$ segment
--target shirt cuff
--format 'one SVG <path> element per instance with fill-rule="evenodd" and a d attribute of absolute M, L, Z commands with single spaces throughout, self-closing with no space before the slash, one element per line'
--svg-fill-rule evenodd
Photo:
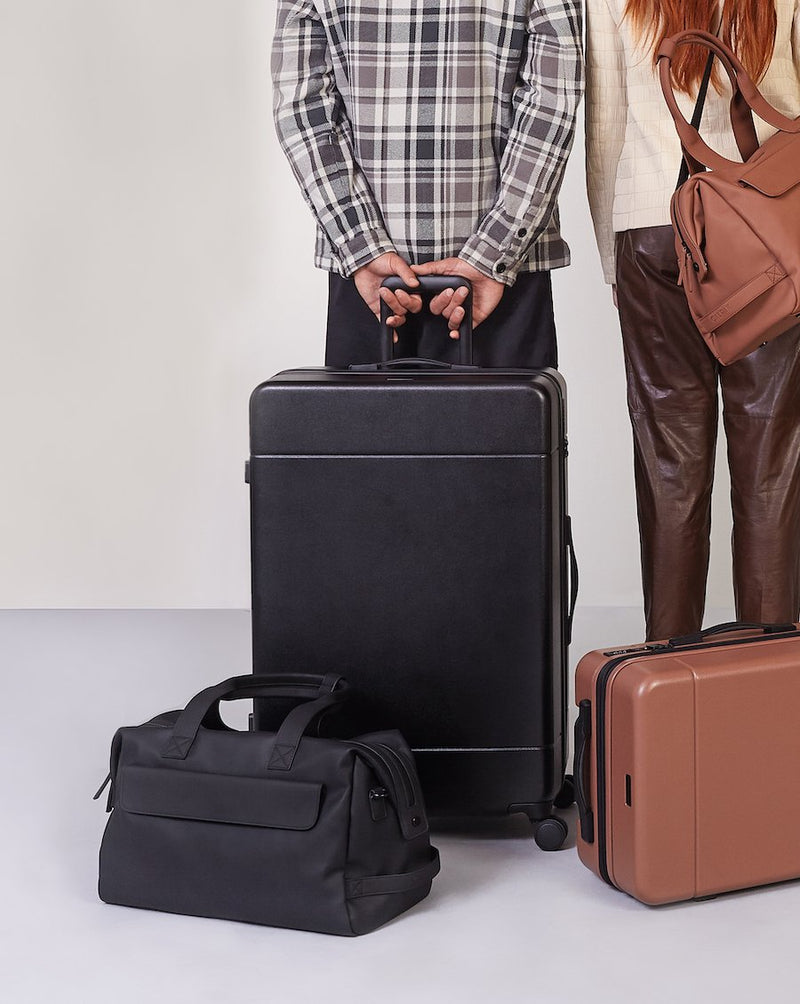
<path fill-rule="evenodd" d="M 481 273 L 508 286 L 513 286 L 522 262 L 515 262 L 507 253 L 500 250 L 494 243 L 483 238 L 478 235 L 473 235 L 458 253 L 458 257 L 472 266 Z"/>
<path fill-rule="evenodd" d="M 382 254 L 396 251 L 395 247 L 387 234 L 373 230 L 366 230 L 354 233 L 335 245 L 335 249 L 342 273 L 346 277 L 351 277 L 355 271 L 374 260 Z"/>
<path fill-rule="evenodd" d="M 523 220 L 513 218 L 504 207 L 500 206 L 492 210 L 483 220 L 478 231 L 469 238 L 459 254 L 461 258 L 486 275 L 509 286 L 513 285 L 522 266 L 527 259 L 527 251 L 537 233 Z"/>

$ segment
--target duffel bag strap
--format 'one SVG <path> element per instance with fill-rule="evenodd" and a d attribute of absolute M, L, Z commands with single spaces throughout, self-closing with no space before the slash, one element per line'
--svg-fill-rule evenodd
<path fill-rule="evenodd" d="M 345 880 L 346 898 L 351 899 L 367 896 L 409 892 L 430 883 L 440 871 L 440 859 L 437 849 L 431 847 L 432 856 L 430 861 L 423 866 L 413 871 L 400 874 L 388 875 L 369 876 L 358 878 L 349 878 Z"/>

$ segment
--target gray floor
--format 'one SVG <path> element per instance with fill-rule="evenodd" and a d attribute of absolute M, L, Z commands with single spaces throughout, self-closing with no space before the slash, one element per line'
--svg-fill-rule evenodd
<path fill-rule="evenodd" d="M 96 852 L 106 817 L 91 795 L 106 773 L 109 742 L 114 729 L 183 703 L 201 686 L 249 669 L 248 615 L 242 612 L 8 612 L 0 613 L 6 703 L 2 753 L 4 882 L 0 927 L 2 1000 L 13 1002 L 142 1002 L 281 1001 L 372 1002 L 495 1001 L 505 994 L 532 1001 L 652 1004 L 704 1001 L 736 1004 L 769 995 L 771 1004 L 797 1002 L 800 965 L 797 948 L 800 883 L 651 911 L 605 886 L 579 864 L 574 849 L 547 855 L 537 849 L 524 819 L 437 833 L 444 868 L 429 899 L 407 916 L 363 939 L 342 939 L 104 906 L 96 897 Z M 642 631 L 637 611 L 580 609 L 573 652 L 637 640 Z M 758 805 L 757 793 L 748 793 L 768 825 L 780 825 L 780 807 Z"/>

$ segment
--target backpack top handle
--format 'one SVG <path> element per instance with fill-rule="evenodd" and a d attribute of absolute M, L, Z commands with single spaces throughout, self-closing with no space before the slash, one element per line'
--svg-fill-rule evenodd
<path fill-rule="evenodd" d="M 699 44 L 712 51 L 719 59 L 731 82 L 733 93 L 731 104 L 731 120 L 742 160 L 747 163 L 760 147 L 753 120 L 753 113 L 780 131 L 800 134 L 800 118 L 792 120 L 778 112 L 762 95 L 734 52 L 715 35 L 704 31 L 684 31 L 662 42 L 658 54 L 660 81 L 665 98 L 680 137 L 692 174 L 701 173 L 706 167 L 726 172 L 734 163 L 714 151 L 704 142 L 699 133 L 685 118 L 675 97 L 671 71 L 672 63 L 676 50 L 682 45 Z"/>

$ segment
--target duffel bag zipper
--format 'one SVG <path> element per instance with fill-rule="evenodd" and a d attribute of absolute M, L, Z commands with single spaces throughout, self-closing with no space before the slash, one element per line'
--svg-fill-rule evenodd
<path fill-rule="evenodd" d="M 396 807 L 400 809 L 400 803 L 398 797 L 397 783 L 395 777 L 395 773 L 387 757 L 378 749 L 371 745 L 350 739 L 349 744 L 354 747 L 370 754 L 373 761 L 370 765 L 375 769 L 374 759 L 378 761 L 383 768 L 383 771 L 378 771 L 379 776 L 383 782 Z M 406 798 L 406 803 L 410 808 L 413 803 Z M 365 757 L 369 763 L 371 757 Z"/>
<path fill-rule="evenodd" d="M 413 807 L 416 803 L 416 793 L 413 779 L 404 758 L 395 750 L 385 744 L 380 744 L 382 748 L 390 755 L 390 759 L 399 765 L 401 777 L 405 792 L 407 803 L 409 807 Z"/>
<path fill-rule="evenodd" d="M 616 888 L 608 872 L 607 844 L 606 761 L 606 698 L 609 679 L 614 670 L 633 656 L 644 657 L 672 652 L 679 653 L 734 646 L 768 640 L 778 640 L 798 637 L 797 631 L 770 635 L 764 634 L 718 642 L 709 642 L 686 646 L 663 644 L 649 644 L 638 648 L 619 650 L 607 653 L 611 655 L 624 654 L 605 664 L 598 675 L 595 690 L 595 719 L 597 778 L 597 822 L 598 862 L 600 874 L 604 881 Z"/>
<path fill-rule="evenodd" d="M 385 752 L 381 752 L 373 746 L 350 739 L 349 744 L 358 751 L 384 784 L 387 791 L 387 796 L 394 806 L 403 836 L 407 839 L 412 839 L 424 832 L 427 828 L 426 814 L 418 804 L 417 787 L 407 766 L 397 752 L 390 747 L 382 745 Z M 412 783 L 409 791 L 403 791 L 405 806 L 398 796 L 398 773 L 400 778 L 400 785 L 406 789 L 405 775 Z M 392 769 L 391 763 L 396 761 L 399 767 L 398 772 Z M 374 800 L 370 798 L 371 807 Z"/>
<path fill-rule="evenodd" d="M 388 812 L 386 803 L 389 796 L 388 790 L 384 787 L 380 787 L 369 790 L 370 810 L 373 821 L 383 821 L 387 816 Z"/>
<path fill-rule="evenodd" d="M 112 781 L 111 772 L 109 771 L 101 785 L 93 796 L 92 795 L 93 800 L 98 800 L 107 786 Z"/>
<path fill-rule="evenodd" d="M 112 808 L 115 788 L 112 773 L 110 770 L 96 793 L 92 796 L 93 800 L 98 800 L 107 786 L 110 784 L 105 812 L 110 812 Z M 165 729 L 172 728 L 174 723 L 159 722 L 158 719 L 165 716 L 159 715 L 145 723 L 138 728 L 149 727 Z M 112 758 L 114 754 L 112 740 Z M 117 733 L 114 738 L 116 741 Z"/>

